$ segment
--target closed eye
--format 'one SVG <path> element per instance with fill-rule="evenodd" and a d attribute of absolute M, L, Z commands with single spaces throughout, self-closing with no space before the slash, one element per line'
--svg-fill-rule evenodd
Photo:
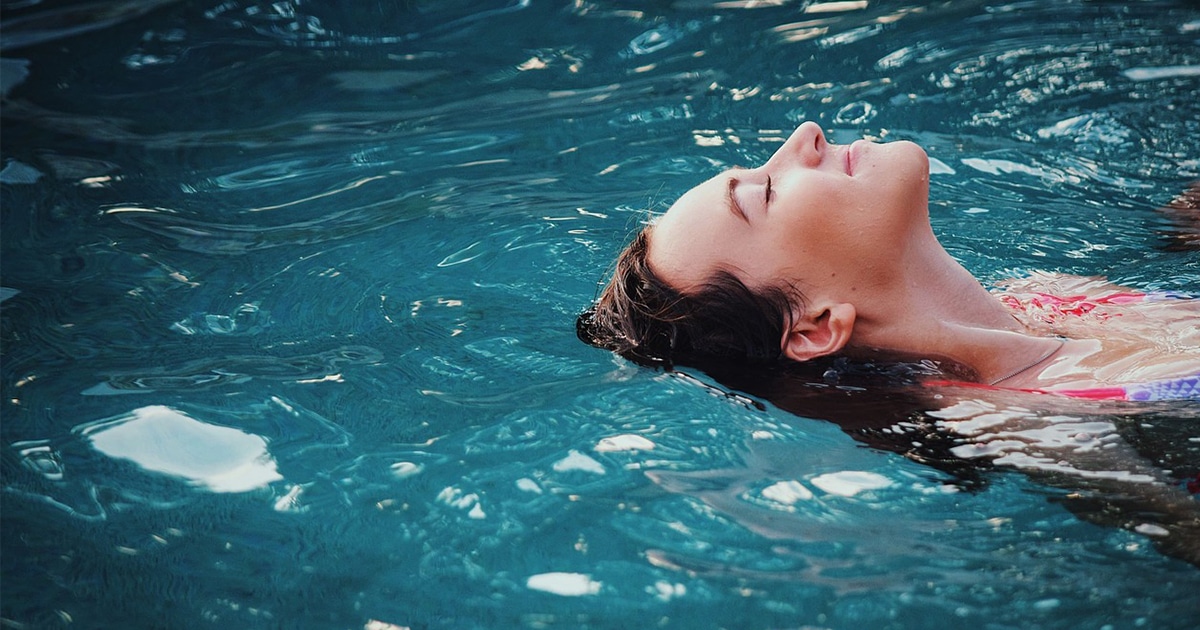
<path fill-rule="evenodd" d="M 731 213 L 736 217 L 744 222 L 749 223 L 749 219 L 744 210 L 741 206 L 736 197 L 735 190 L 739 182 L 735 175 L 728 178 L 726 189 L 726 203 Z"/>

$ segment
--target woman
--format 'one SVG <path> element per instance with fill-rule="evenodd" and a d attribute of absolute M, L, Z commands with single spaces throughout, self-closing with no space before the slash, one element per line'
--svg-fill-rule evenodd
<path fill-rule="evenodd" d="M 805 122 L 760 168 L 728 170 L 688 191 L 664 215 L 640 233 L 618 259 L 615 275 L 593 308 L 579 317 L 579 337 L 639 361 L 652 363 L 805 362 L 834 355 L 864 361 L 933 360 L 945 379 L 999 388 L 1047 391 L 1091 398 L 1145 399 L 1200 398 L 1200 308 L 1196 301 L 1134 291 L 1093 280 L 1042 275 L 1016 283 L 1001 295 L 991 293 L 945 251 L 932 232 L 928 210 L 928 156 L 912 142 L 829 144 L 817 123 Z"/>
<path fill-rule="evenodd" d="M 1200 481 L 1194 429 L 1195 406 L 1086 405 L 1063 396 L 1041 396 L 1034 412 L 1021 389 L 1094 399 L 1139 400 L 1200 399 L 1200 302 L 1171 295 L 1143 293 L 1095 279 L 1036 274 L 990 293 L 945 251 L 931 231 L 928 210 L 928 157 L 911 142 L 829 144 L 816 123 L 803 123 L 762 167 L 726 171 L 692 189 L 638 235 L 618 259 L 613 279 L 576 325 L 580 338 L 640 362 L 670 367 L 679 362 L 701 368 L 725 387 L 746 392 L 802 417 L 831 420 L 856 439 L 948 472 L 962 488 L 979 488 L 987 479 L 978 473 L 993 464 L 1017 469 L 1043 482 L 1070 490 L 1060 500 L 1084 519 L 1151 535 L 1159 549 L 1200 567 Z M 1195 187 L 1169 208 L 1173 219 L 1184 220 L 1198 198 Z"/>

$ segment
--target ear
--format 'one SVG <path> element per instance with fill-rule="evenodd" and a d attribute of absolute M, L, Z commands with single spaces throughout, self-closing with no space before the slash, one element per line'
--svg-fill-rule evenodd
<path fill-rule="evenodd" d="M 856 317 L 856 308 L 850 303 L 837 303 L 822 309 L 812 311 L 795 319 L 792 323 L 790 330 L 785 331 L 782 346 L 783 353 L 790 359 L 801 362 L 838 352 L 847 344 L 851 336 Z"/>

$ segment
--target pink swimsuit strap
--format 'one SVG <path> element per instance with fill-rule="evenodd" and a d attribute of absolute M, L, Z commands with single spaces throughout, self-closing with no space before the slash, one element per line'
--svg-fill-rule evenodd
<path fill-rule="evenodd" d="M 944 380 L 926 382 L 925 386 L 936 387 L 954 386 L 995 391 L 1018 391 L 1030 393 L 1049 394 L 1089 400 L 1114 400 L 1147 402 L 1152 401 L 1185 400 L 1200 400 L 1200 372 L 1193 375 L 1142 383 L 1103 387 L 1059 390 L 1043 389 L 1005 388 L 979 383 Z"/>
<path fill-rule="evenodd" d="M 1025 304 L 1015 296 L 1009 295 L 1001 296 L 1000 300 L 1012 309 L 1027 312 L 1034 310 L 1044 311 L 1051 318 L 1058 316 L 1069 316 L 1080 317 L 1091 313 L 1100 306 L 1111 305 L 1117 306 L 1140 303 L 1152 299 L 1154 295 L 1138 292 L 1117 292 L 1100 296 L 1077 295 L 1063 296 L 1035 291 Z"/>

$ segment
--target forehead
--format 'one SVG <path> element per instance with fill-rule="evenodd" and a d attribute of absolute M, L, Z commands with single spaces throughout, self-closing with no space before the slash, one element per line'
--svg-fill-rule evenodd
<path fill-rule="evenodd" d="M 731 224 L 722 218 L 732 218 L 728 211 L 725 193 L 728 172 L 724 172 L 705 181 L 685 193 L 662 215 L 654 221 L 648 234 L 648 261 L 655 272 L 677 288 L 684 288 L 702 282 L 720 261 L 719 255 L 724 249 L 723 236 L 727 235 Z"/>
<path fill-rule="evenodd" d="M 686 221 L 691 219 L 690 215 L 701 213 L 707 208 L 713 207 L 718 210 L 722 209 L 726 202 L 725 197 L 725 188 L 729 179 L 730 173 L 740 169 L 728 169 L 704 181 L 685 192 L 661 215 L 654 220 L 655 225 L 669 224 L 679 221 Z"/>

